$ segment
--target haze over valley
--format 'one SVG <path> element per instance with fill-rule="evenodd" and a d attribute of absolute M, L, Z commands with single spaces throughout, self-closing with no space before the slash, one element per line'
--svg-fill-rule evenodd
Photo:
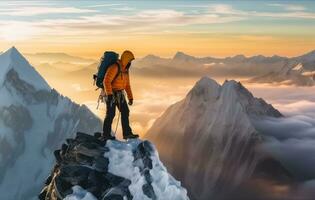
<path fill-rule="evenodd" d="M 135 105 L 130 108 L 132 111 L 131 120 L 137 132 L 144 134 L 158 116 L 170 105 L 183 98 L 193 85 L 203 76 L 208 76 L 222 83 L 227 79 L 229 80 L 233 79 L 242 81 L 245 86 L 249 88 L 256 96 L 261 97 L 274 104 L 276 108 L 285 113 L 288 108 L 285 103 L 300 103 L 306 101 L 313 101 L 312 95 L 314 87 L 309 85 L 287 84 L 279 82 L 264 83 L 248 81 L 255 77 L 281 70 L 288 58 L 278 56 L 268 57 L 261 56 L 247 57 L 238 55 L 225 58 L 213 58 L 211 57 L 199 58 L 179 52 L 172 58 L 166 58 L 150 55 L 136 59 L 131 69 L 131 78 L 133 91 L 135 94 Z M 74 56 L 62 53 L 39 53 L 37 54 L 26 54 L 26 56 L 36 69 L 48 82 L 51 86 L 80 104 L 85 104 L 102 119 L 105 114 L 105 107 L 101 104 L 98 110 L 96 109 L 99 92 L 93 84 L 92 76 L 98 66 L 99 60 Z M 315 58 L 310 61 L 315 65 Z M 312 55 L 312 52 L 305 55 Z"/>

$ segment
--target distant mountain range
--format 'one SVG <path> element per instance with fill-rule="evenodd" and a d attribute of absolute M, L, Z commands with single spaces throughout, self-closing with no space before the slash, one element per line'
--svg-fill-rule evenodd
<path fill-rule="evenodd" d="M 64 62 L 80 64 L 85 64 L 95 62 L 95 60 L 91 59 L 74 56 L 64 53 L 36 53 L 32 54 L 28 53 L 29 54 L 25 54 L 26 59 L 27 58 L 33 62 L 45 62 L 49 63 L 60 62 Z"/>
<path fill-rule="evenodd" d="M 315 84 L 315 51 L 313 51 L 309 53 L 302 56 L 287 59 L 285 63 L 281 69 L 276 71 L 270 72 L 266 74 L 259 76 L 253 78 L 249 80 L 249 82 L 264 83 L 272 83 L 289 85 L 308 86 L 314 86 Z"/>
<path fill-rule="evenodd" d="M 153 55 L 149 55 L 136 61 L 135 66 L 135 73 L 147 76 L 172 77 L 192 77 L 190 76 L 199 77 L 205 75 L 209 75 L 213 77 L 222 77 L 226 78 L 235 77 L 258 77 L 250 81 L 253 82 L 270 82 L 269 80 L 265 80 L 266 74 L 277 74 L 284 69 L 286 65 L 290 64 L 290 68 L 295 62 L 297 66 L 300 62 L 303 66 L 303 71 L 300 75 L 307 79 L 314 74 L 315 62 L 315 51 L 311 52 L 301 56 L 289 58 L 275 55 L 275 56 L 268 57 L 260 55 L 249 57 L 242 55 L 238 55 L 231 57 L 222 58 L 208 57 L 196 57 L 188 55 L 182 52 L 177 52 L 173 58 L 163 58 Z M 297 75 L 295 73 L 291 76 L 286 76 L 277 79 L 273 78 L 274 82 L 282 82 L 286 80 L 291 81 L 291 84 L 300 85 L 313 85 L 305 81 L 295 81 L 295 79 L 301 80 L 301 78 L 293 78 Z"/>
<path fill-rule="evenodd" d="M 132 73 L 137 76 L 166 78 L 175 77 L 198 77 L 208 75 L 212 77 L 233 78 L 247 78 L 252 83 L 268 83 L 292 85 L 305 86 L 310 86 L 314 85 L 315 65 L 315 50 L 303 55 L 289 58 L 275 55 L 270 57 L 261 55 L 247 57 L 243 55 L 238 55 L 230 57 L 221 58 L 211 57 L 197 57 L 186 54 L 182 52 L 178 52 L 171 58 L 164 58 L 151 54 L 142 58 L 136 59 L 132 67 Z M 72 77 L 77 76 L 84 79 L 91 80 L 89 75 L 94 74 L 99 63 L 99 60 L 88 59 L 69 55 L 62 53 L 38 53 L 36 54 L 28 54 L 26 55 L 30 62 L 36 66 L 38 71 L 45 76 L 47 73 L 51 76 L 56 75 L 56 79 L 59 76 L 66 76 L 71 75 Z M 296 70 L 299 64 L 302 65 L 302 70 Z"/>

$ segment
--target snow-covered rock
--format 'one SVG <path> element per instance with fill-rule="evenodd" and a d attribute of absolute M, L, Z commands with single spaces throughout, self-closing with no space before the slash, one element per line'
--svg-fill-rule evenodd
<path fill-rule="evenodd" d="M 101 126 L 101 122 L 87 107 L 76 104 L 69 99 L 61 95 L 55 90 L 50 88 L 47 83 L 18 51 L 13 47 L 0 55 L 0 199 L 11 200 L 26 200 L 35 199 L 43 183 L 49 172 L 54 161 L 52 153 L 55 149 L 59 147 L 65 138 L 72 137 L 74 132 L 79 131 L 87 131 L 91 132 L 100 130 Z"/>
<path fill-rule="evenodd" d="M 29 63 L 18 51 L 15 47 L 13 47 L 8 50 L 2 54 L 0 56 L 1 68 L 0 81 L 0 85 L 2 85 L 5 80 L 5 77 L 10 70 L 13 70 L 19 74 L 19 78 L 22 80 L 32 84 L 37 90 L 43 89 L 46 90 L 50 90 L 50 88 L 46 81 L 39 75 L 36 71 Z"/>
<path fill-rule="evenodd" d="M 145 137 L 153 141 L 159 151 L 162 160 L 173 175 L 182 182 L 184 186 L 188 189 L 189 195 L 192 199 L 220 199 L 221 196 L 228 193 L 252 175 L 258 162 L 262 159 L 260 155 L 256 153 L 256 147 L 261 142 L 261 138 L 253 125 L 252 120 L 256 120 L 262 117 L 282 117 L 281 113 L 268 104 L 262 99 L 255 98 L 242 84 L 235 81 L 226 81 L 222 86 L 208 77 L 204 77 L 196 83 L 196 84 L 183 100 L 169 107 L 162 116 L 158 118 Z"/>
<path fill-rule="evenodd" d="M 148 141 L 142 141 L 137 139 L 133 139 L 126 142 L 116 141 L 99 141 L 97 133 L 94 137 L 83 133 L 77 133 L 76 139 L 67 139 L 67 144 L 63 144 L 62 149 L 55 152 L 57 162 L 50 177 L 47 179 L 46 186 L 41 193 L 39 199 L 52 200 L 62 199 L 69 200 L 94 200 L 98 199 L 107 200 L 147 200 L 151 199 L 158 200 L 188 200 L 187 191 L 181 187 L 181 184 L 172 177 L 161 162 L 154 146 Z"/>
<path fill-rule="evenodd" d="M 279 70 L 273 71 L 263 75 L 257 76 L 249 80 L 249 82 L 262 83 L 281 84 L 286 85 L 309 86 L 315 86 L 315 51 L 306 54 L 298 57 L 287 59 L 283 66 Z"/>

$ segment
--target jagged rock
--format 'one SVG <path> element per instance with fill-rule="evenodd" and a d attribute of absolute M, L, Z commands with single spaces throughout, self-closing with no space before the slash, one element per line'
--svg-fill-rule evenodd
<path fill-rule="evenodd" d="M 167 173 L 165 168 L 158 159 L 154 146 L 149 141 L 142 141 L 137 139 L 126 142 L 114 141 L 103 141 L 99 139 L 99 134 L 89 135 L 84 133 L 78 132 L 75 139 L 67 139 L 65 144 L 62 145 L 60 150 L 55 150 L 56 164 L 51 174 L 47 179 L 44 187 L 42 191 L 38 196 L 40 200 L 58 200 L 81 196 L 80 199 L 87 195 L 90 197 L 85 199 L 115 200 L 148 199 L 170 199 L 186 200 L 188 199 L 186 190 L 180 187 L 180 183 L 175 180 Z M 121 159 L 122 166 L 113 165 L 113 162 Z M 129 177 L 122 175 L 129 171 Z M 124 169 L 120 169 L 123 165 Z"/>
<path fill-rule="evenodd" d="M 45 200 L 55 200 L 64 199 L 66 196 L 71 194 L 73 186 L 79 185 L 99 199 L 110 199 L 113 195 L 118 196 L 122 199 L 124 198 L 131 199 L 132 197 L 129 191 L 128 186 L 130 185 L 131 181 L 107 172 L 109 160 L 103 156 L 106 151 L 110 150 L 104 146 L 104 142 L 92 136 L 78 132 L 76 138 L 67 140 L 67 144 L 63 144 L 61 150 L 56 150 L 55 155 L 57 163 L 53 172 L 48 178 L 46 182 L 46 186 L 39 196 L 39 199 Z"/>

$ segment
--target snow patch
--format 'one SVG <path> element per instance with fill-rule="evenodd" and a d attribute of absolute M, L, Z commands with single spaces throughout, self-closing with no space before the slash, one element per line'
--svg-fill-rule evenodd
<path fill-rule="evenodd" d="M 144 193 L 142 188 L 146 182 L 145 177 L 141 174 L 140 169 L 144 164 L 140 162 L 134 162 L 134 157 L 133 153 L 141 142 L 141 140 L 133 139 L 126 142 L 116 141 L 108 141 L 106 145 L 111 150 L 108 152 L 106 152 L 104 156 L 108 158 L 109 162 L 108 171 L 113 174 L 130 180 L 132 182 L 129 187 L 130 192 L 135 200 L 141 199 L 142 200 L 151 200 Z M 165 200 L 188 200 L 187 191 L 181 187 L 180 182 L 176 181 L 168 172 L 160 160 L 159 161 L 158 153 L 155 151 L 151 157 L 152 161 L 153 167 L 150 171 L 150 175 L 152 176 L 152 185 L 155 194 L 158 199 Z"/>
<path fill-rule="evenodd" d="M 73 188 L 72 186 L 73 193 L 69 195 L 65 198 L 63 199 L 66 200 L 97 200 L 93 195 L 85 190 L 79 186 L 74 186 Z"/>

